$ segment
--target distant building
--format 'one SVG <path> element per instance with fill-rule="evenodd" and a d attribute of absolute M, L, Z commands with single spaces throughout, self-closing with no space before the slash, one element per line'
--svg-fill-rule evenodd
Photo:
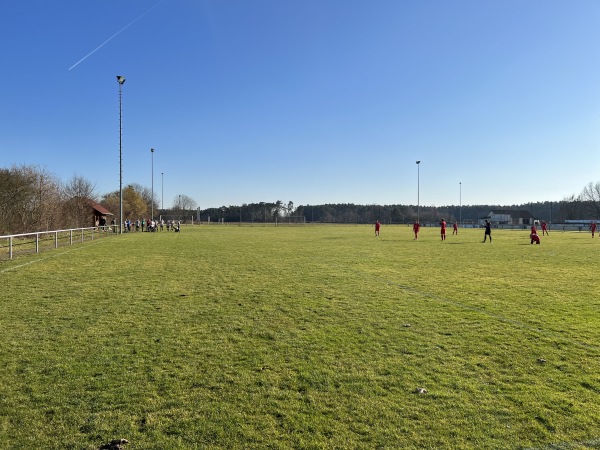
<path fill-rule="evenodd" d="M 479 219 L 478 221 L 480 225 L 484 225 L 486 219 L 489 220 L 492 225 L 532 225 L 536 219 L 528 210 L 492 210 L 484 217 Z"/>

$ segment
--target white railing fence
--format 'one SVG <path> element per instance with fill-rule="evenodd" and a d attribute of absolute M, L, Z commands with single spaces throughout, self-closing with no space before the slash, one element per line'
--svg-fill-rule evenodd
<path fill-rule="evenodd" d="M 93 227 L 46 231 L 0 236 L 0 260 L 13 259 L 15 255 L 32 254 L 39 253 L 46 250 L 58 248 L 62 246 L 73 245 L 76 243 L 89 241 L 110 236 L 116 236 L 119 228 L 115 226 L 105 226 L 103 227 Z"/>

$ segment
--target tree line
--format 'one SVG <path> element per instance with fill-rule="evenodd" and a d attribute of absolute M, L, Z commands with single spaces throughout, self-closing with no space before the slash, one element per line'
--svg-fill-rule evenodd
<path fill-rule="evenodd" d="M 0 169 L 0 234 L 19 233 L 34 231 L 40 231 L 63 228 L 71 224 L 77 225 L 82 222 L 83 215 L 87 213 L 87 198 L 93 188 L 91 184 L 81 177 L 75 176 L 68 182 L 62 183 L 53 175 L 44 169 L 34 166 L 16 166 L 9 169 Z"/>
<path fill-rule="evenodd" d="M 235 206 L 224 206 L 201 210 L 199 216 L 196 202 L 191 197 L 182 194 L 175 196 L 171 209 L 160 209 L 158 200 L 149 188 L 135 183 L 125 186 L 123 190 L 123 219 L 149 218 L 151 214 L 168 219 L 210 221 L 257 223 L 277 222 L 354 223 L 372 223 L 378 220 L 384 223 L 411 223 L 418 217 L 422 223 L 437 223 L 442 216 L 449 222 L 475 223 L 494 209 L 528 210 L 536 218 L 555 223 L 579 219 L 600 219 L 600 182 L 587 184 L 579 195 L 573 195 L 556 202 L 541 202 L 516 205 L 455 205 L 442 207 L 407 205 L 366 205 L 346 204 L 294 205 L 293 201 L 285 202 L 281 201 L 252 203 Z M 65 183 L 39 166 L 24 165 L 0 169 L 0 235 L 91 226 L 90 200 L 97 202 L 114 214 L 114 218 L 118 221 L 120 206 L 119 190 L 99 196 L 93 183 L 77 174 Z"/>
<path fill-rule="evenodd" d="M 297 223 L 301 222 L 314 223 L 364 224 L 373 223 L 377 220 L 383 223 L 412 223 L 418 218 L 421 223 L 437 223 L 442 218 L 449 222 L 476 223 L 478 219 L 486 216 L 493 209 L 529 209 L 535 217 L 542 217 L 546 220 L 556 222 L 561 219 L 561 202 L 550 202 L 521 205 L 500 206 L 496 205 L 447 206 L 441 207 L 409 205 L 360 205 L 348 203 L 342 204 L 300 205 L 292 209 L 277 207 L 282 201 L 245 204 L 238 206 L 224 206 L 217 208 L 202 209 L 200 217 L 201 221 L 216 221 L 254 223 L 262 222 L 267 223 L 283 222 Z"/>
<path fill-rule="evenodd" d="M 409 205 L 384 205 L 330 204 L 294 206 L 292 202 L 285 203 L 281 201 L 244 204 L 240 206 L 224 206 L 202 210 L 199 220 L 206 221 L 242 222 L 246 223 L 261 222 L 267 223 L 282 222 L 336 223 L 345 224 L 356 223 L 360 224 L 373 223 L 377 220 L 384 223 L 412 223 L 418 218 L 421 223 L 438 223 L 442 217 L 448 222 L 477 223 L 479 219 L 486 217 L 491 210 L 527 210 L 537 219 L 544 220 L 551 223 L 561 223 L 566 220 L 589 219 L 600 219 L 600 182 L 595 184 L 590 183 L 579 196 L 572 196 L 556 202 L 548 201 L 522 204 L 502 205 L 454 205 L 441 207 Z"/>

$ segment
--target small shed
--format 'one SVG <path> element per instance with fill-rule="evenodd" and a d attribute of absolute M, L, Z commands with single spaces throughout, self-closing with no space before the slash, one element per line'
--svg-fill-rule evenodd
<path fill-rule="evenodd" d="M 532 225 L 536 219 L 528 210 L 492 210 L 484 217 L 479 219 L 479 224 L 483 225 L 486 219 L 489 220 L 492 225 Z"/>
<path fill-rule="evenodd" d="M 113 214 L 101 205 L 98 203 L 88 198 L 88 203 L 93 211 L 93 226 L 104 226 L 108 225 L 107 216 L 113 216 Z"/>

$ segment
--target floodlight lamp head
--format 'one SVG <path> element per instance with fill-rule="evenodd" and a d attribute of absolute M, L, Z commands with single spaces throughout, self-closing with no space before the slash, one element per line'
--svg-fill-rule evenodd
<path fill-rule="evenodd" d="M 149 149 L 151 150 L 151 153 L 154 153 L 154 148 Z"/>
<path fill-rule="evenodd" d="M 416 162 L 417 165 L 420 164 L 421 161 L 419 160 L 417 161 Z"/>
<path fill-rule="evenodd" d="M 126 81 L 124 76 L 116 76 L 117 80 L 120 85 L 123 85 L 125 82 Z"/>

